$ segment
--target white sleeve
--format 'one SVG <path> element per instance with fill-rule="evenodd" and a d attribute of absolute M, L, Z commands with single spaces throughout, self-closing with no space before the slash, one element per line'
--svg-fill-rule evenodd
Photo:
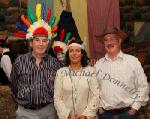
<path fill-rule="evenodd" d="M 137 95 L 135 99 L 135 101 L 132 106 L 132 108 L 137 109 L 135 110 L 139 110 L 141 106 L 145 106 L 149 98 L 149 88 L 146 75 L 145 74 L 140 62 L 139 63 L 138 59 L 136 59 L 136 63 L 135 74 L 135 79 L 136 77 L 135 83 L 137 90 Z"/>
<path fill-rule="evenodd" d="M 11 68 L 12 70 L 12 64 L 9 56 L 7 55 L 3 55 L 1 59 L 1 66 L 6 74 L 7 77 L 10 78 Z"/>
<path fill-rule="evenodd" d="M 57 73 L 54 85 L 54 104 L 57 111 L 57 113 L 60 119 L 68 119 L 70 111 L 71 110 L 67 109 L 62 99 L 63 95 L 62 90 L 62 78 L 59 72 L 59 71 L 58 69 Z"/>

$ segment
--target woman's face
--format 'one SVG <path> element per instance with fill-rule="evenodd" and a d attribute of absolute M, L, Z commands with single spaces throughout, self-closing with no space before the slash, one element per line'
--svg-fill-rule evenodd
<path fill-rule="evenodd" d="M 81 48 L 77 46 L 71 46 L 69 49 L 69 56 L 70 62 L 74 64 L 81 63 L 81 59 L 82 55 L 81 52 Z"/>

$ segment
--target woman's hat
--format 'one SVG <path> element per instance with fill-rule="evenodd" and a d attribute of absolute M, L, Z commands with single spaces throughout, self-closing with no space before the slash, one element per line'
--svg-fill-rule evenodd
<path fill-rule="evenodd" d="M 61 52 L 66 53 L 66 52 L 68 48 L 67 44 L 63 43 L 65 42 L 58 41 L 54 41 L 54 42 L 52 46 L 53 49 L 55 53 Z"/>

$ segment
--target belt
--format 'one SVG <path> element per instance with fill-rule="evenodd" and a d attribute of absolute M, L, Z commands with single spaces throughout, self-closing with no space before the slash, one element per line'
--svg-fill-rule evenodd
<path fill-rule="evenodd" d="M 107 110 L 104 109 L 105 112 L 113 114 L 113 115 L 122 113 L 127 111 L 130 110 L 130 107 L 126 107 L 126 108 L 115 109 Z"/>
<path fill-rule="evenodd" d="M 39 110 L 45 107 L 49 104 L 51 104 L 49 103 L 47 104 L 41 104 L 37 106 L 26 105 L 22 106 L 26 109 L 35 110 Z"/>

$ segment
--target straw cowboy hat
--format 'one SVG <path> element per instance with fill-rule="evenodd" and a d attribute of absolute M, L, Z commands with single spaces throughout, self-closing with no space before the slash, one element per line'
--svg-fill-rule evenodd
<path fill-rule="evenodd" d="M 117 29 L 118 28 L 112 27 L 113 28 L 107 27 L 109 28 L 106 28 L 102 34 L 103 35 L 96 35 L 95 37 L 100 39 L 101 41 L 103 39 L 105 35 L 110 34 L 115 34 L 121 38 L 122 40 L 122 41 L 126 39 L 127 38 L 127 34 L 126 33 L 122 31 Z"/>

